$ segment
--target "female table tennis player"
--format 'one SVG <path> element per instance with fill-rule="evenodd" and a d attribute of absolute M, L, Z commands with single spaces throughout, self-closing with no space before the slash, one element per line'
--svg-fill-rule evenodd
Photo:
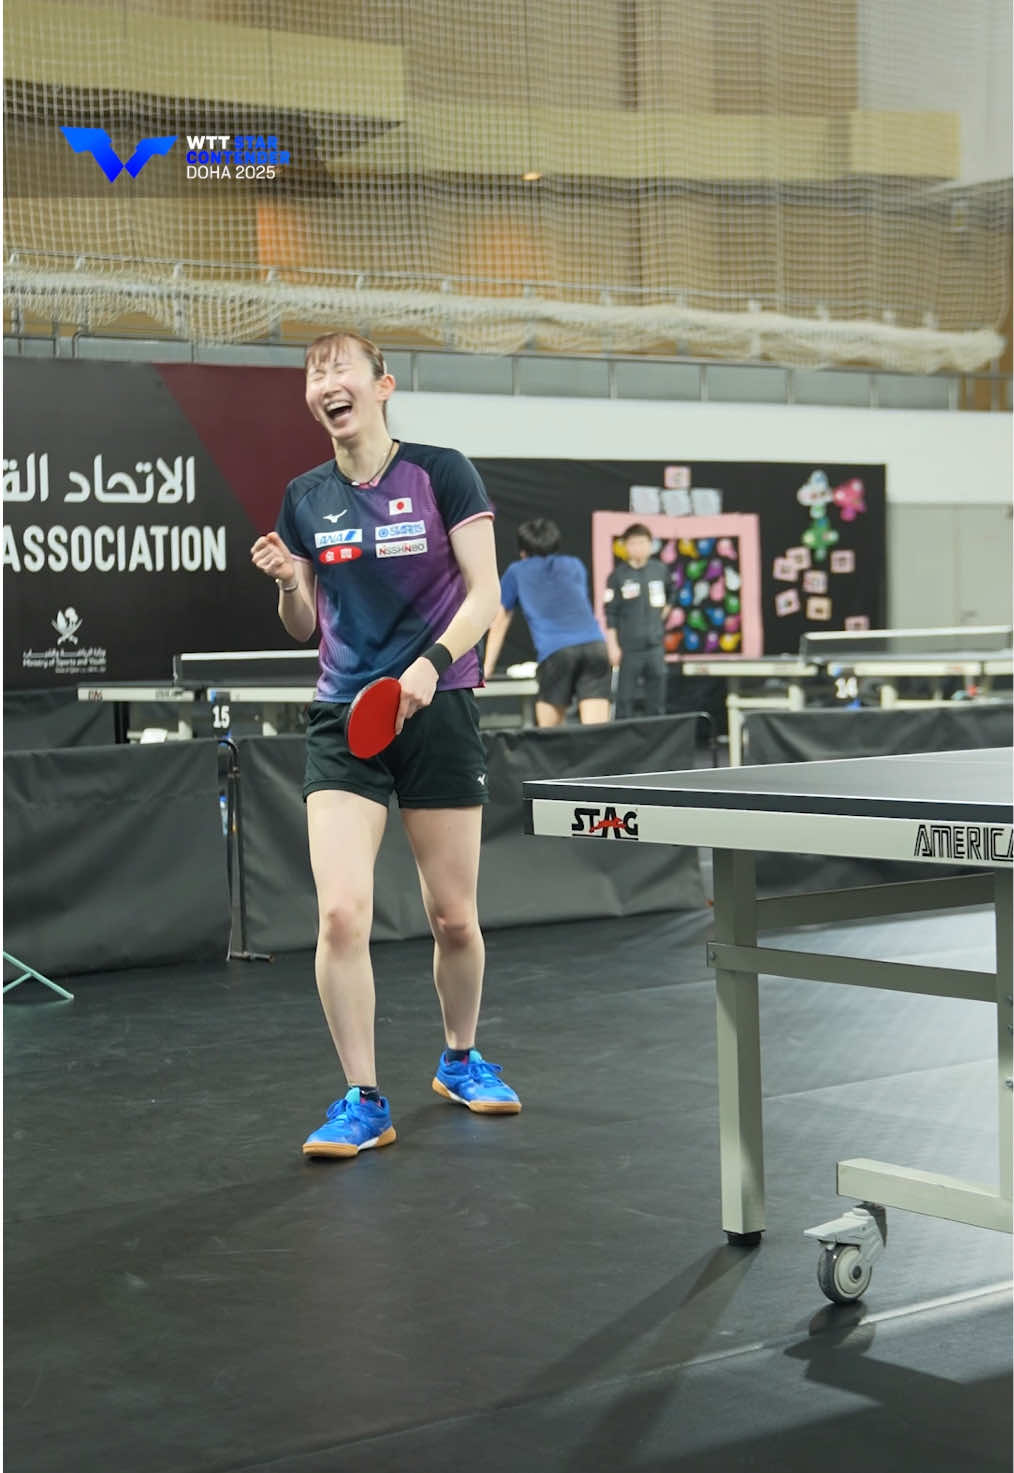
<path fill-rule="evenodd" d="M 418 868 L 422 897 L 435 943 L 433 969 L 447 1043 L 433 1078 L 434 1091 L 479 1113 L 517 1113 L 520 1099 L 474 1047 L 484 965 L 476 892 L 486 773 L 473 687 L 482 681 L 476 648 L 499 605 L 490 501 L 474 466 L 456 450 L 397 442 L 387 430 L 386 406 L 396 386 L 377 346 L 352 331 L 319 337 L 306 352 L 306 404 L 332 441 L 333 458 L 289 483 L 275 530 L 253 543 L 252 563 L 278 584 L 278 616 L 293 638 L 305 642 L 319 629 L 320 676 L 309 714 L 304 787 L 311 861 L 320 912 L 315 971 L 322 1006 L 349 1088 L 302 1147 L 307 1156 L 352 1156 L 396 1139 L 388 1102 L 378 1089 L 374 1043 L 374 982 L 369 949 L 373 901 L 373 872 L 393 789 Z M 373 679 L 394 676 L 402 683 L 393 741 L 378 756 L 364 760 L 350 753 L 343 723 L 349 702 Z"/>

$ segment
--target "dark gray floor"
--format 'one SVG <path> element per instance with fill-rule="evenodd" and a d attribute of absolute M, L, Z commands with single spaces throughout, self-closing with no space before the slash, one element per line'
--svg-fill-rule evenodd
<path fill-rule="evenodd" d="M 835 1214 L 834 1160 L 859 1154 L 993 1180 L 994 1018 L 987 1006 L 769 979 L 762 982 L 769 1223 L 757 1251 L 729 1248 L 719 1225 L 713 989 L 704 965 L 705 915 L 492 933 L 481 1045 L 524 1096 L 522 1116 L 484 1120 L 440 1101 L 428 1088 L 440 1041 L 427 946 L 413 941 L 376 949 L 381 1083 L 393 1100 L 399 1143 L 353 1162 L 304 1163 L 298 1148 L 340 1086 L 305 955 L 186 973 L 166 970 L 78 978 L 74 1004 L 51 1004 L 26 985 L 6 1005 L 6 1467 L 26 1473 L 327 1473 L 404 1473 L 441 1468 L 698 1473 L 1002 1469 L 1010 1468 L 1010 1239 L 957 1225 L 891 1212 L 889 1247 L 863 1305 L 832 1309 L 815 1285 L 816 1249 L 801 1230 Z M 977 913 L 830 931 L 813 945 L 972 966 L 991 965 L 990 918 Z"/>

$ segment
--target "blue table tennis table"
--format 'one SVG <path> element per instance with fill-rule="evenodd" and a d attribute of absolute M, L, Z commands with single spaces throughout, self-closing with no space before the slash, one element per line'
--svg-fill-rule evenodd
<path fill-rule="evenodd" d="M 758 977 L 763 974 L 986 1002 L 996 1006 L 997 1174 L 990 1185 L 867 1159 L 837 1162 L 837 1193 L 860 1200 L 840 1217 L 806 1231 L 819 1242 L 818 1281 L 830 1300 L 847 1303 L 865 1293 L 874 1263 L 886 1247 L 886 1207 L 897 1208 L 1010 1233 L 1012 1225 L 1012 977 L 1012 751 L 1006 748 L 691 771 L 526 781 L 527 832 L 582 841 L 706 846 L 714 849 L 714 932 L 706 953 L 716 981 L 722 1225 L 730 1242 L 754 1246 L 766 1228 Z M 996 937 L 996 971 L 986 972 L 817 953 L 758 944 L 759 931 L 954 908 L 992 906 Z M 770 851 L 914 862 L 925 866 L 927 878 L 759 900 L 756 891 L 756 854 Z"/>

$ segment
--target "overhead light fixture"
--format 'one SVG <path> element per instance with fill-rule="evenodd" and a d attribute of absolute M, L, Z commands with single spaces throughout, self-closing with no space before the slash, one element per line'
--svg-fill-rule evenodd
<path fill-rule="evenodd" d="M 534 182 L 540 180 L 542 176 L 541 172 L 532 170 L 523 172 L 522 177 L 523 181 L 528 182 Z"/>

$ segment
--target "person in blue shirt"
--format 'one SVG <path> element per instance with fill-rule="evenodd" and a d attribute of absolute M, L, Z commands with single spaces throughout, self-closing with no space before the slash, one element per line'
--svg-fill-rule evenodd
<path fill-rule="evenodd" d="M 295 478 L 286 489 L 276 528 L 253 542 L 252 564 L 277 584 L 278 617 L 294 640 L 319 640 L 319 679 L 308 719 L 304 786 L 311 862 L 320 913 L 314 970 L 322 1007 L 349 1088 L 302 1146 L 307 1157 L 349 1157 L 396 1140 L 388 1101 L 378 1088 L 374 1032 L 375 996 L 370 950 L 374 866 L 395 792 L 418 870 L 422 898 L 434 940 L 433 971 L 446 1042 L 433 1078 L 434 1092 L 479 1114 L 512 1114 L 522 1109 L 517 1095 L 475 1048 L 485 956 L 476 900 L 486 768 L 473 689 L 482 683 L 477 648 L 497 605 L 498 581 L 489 498 L 474 466 L 455 449 L 399 442 L 389 432 L 385 410 L 396 385 L 377 346 L 354 332 L 338 331 L 314 340 L 306 354 L 306 404 L 331 441 L 329 460 Z M 394 741 L 376 757 L 362 760 L 350 753 L 343 728 L 349 704 L 363 687 L 382 675 L 400 679 L 401 697 Z"/>
<path fill-rule="evenodd" d="M 610 720 L 611 670 L 604 634 L 596 619 L 589 597 L 587 571 L 578 558 L 559 553 L 561 538 L 559 527 L 549 518 L 536 518 L 521 525 L 518 530 L 519 560 L 509 564 L 501 579 L 500 605 L 488 633 L 484 664 L 485 678 L 491 677 L 516 608 L 520 606 L 529 626 L 538 662 L 537 726 L 544 727 L 560 725 L 575 698 L 582 724 L 601 723 Z"/>

